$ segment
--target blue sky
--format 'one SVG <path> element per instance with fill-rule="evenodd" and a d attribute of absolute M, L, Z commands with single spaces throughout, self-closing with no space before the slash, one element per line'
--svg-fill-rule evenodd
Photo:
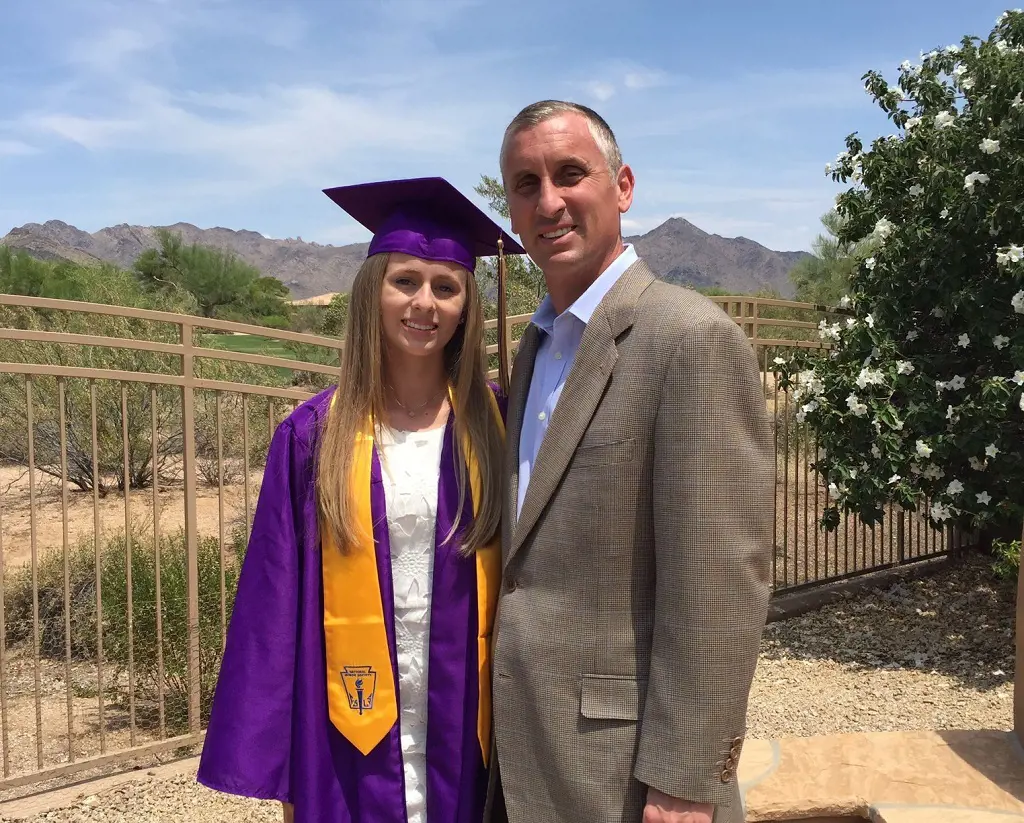
<path fill-rule="evenodd" d="M 374 0 L 17 0 L 4 4 L 4 44 L 0 54 L 0 237 L 14 226 L 57 218 L 89 231 L 120 223 L 159 225 L 182 221 L 336 244 L 367 240 L 367 233 L 320 193 L 324 187 L 378 179 L 441 174 L 470 194 L 481 173 L 497 174 L 497 149 L 506 123 L 524 104 L 554 96 L 592 104 L 609 120 L 637 177 L 636 199 L 624 222 L 625 233 L 648 231 L 670 216 L 683 216 L 711 233 L 746 236 L 778 250 L 808 248 L 839 188 L 823 174 L 852 130 L 870 138 L 893 130 L 862 89 L 861 75 L 872 68 L 895 80 L 898 63 L 971 34 L 985 38 L 1007 4 L 983 0 L 748 1 L 634 0 L 631 10 L 623 0 Z"/>

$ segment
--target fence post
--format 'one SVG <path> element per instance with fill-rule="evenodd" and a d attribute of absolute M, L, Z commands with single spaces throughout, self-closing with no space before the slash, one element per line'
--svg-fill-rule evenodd
<path fill-rule="evenodd" d="M 182 361 L 183 384 L 182 389 L 183 463 L 185 533 L 187 580 L 187 627 L 188 637 L 187 662 L 189 674 L 189 690 L 188 723 L 189 731 L 194 734 L 200 732 L 200 667 L 198 547 L 197 526 L 197 499 L 194 388 L 194 351 L 193 340 L 194 326 L 187 321 L 180 324 L 180 337 L 183 348 Z"/>
<path fill-rule="evenodd" d="M 905 512 L 901 509 L 897 519 L 896 542 L 898 564 L 902 564 L 906 562 L 905 542 Z"/>

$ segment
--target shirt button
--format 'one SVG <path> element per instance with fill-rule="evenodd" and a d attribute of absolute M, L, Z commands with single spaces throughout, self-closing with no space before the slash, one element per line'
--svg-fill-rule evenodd
<path fill-rule="evenodd" d="M 542 411 L 538 415 L 538 419 L 542 421 L 546 419 L 546 413 Z"/>
<path fill-rule="evenodd" d="M 555 360 L 561 360 L 562 356 L 561 352 L 557 352 L 554 356 Z"/>

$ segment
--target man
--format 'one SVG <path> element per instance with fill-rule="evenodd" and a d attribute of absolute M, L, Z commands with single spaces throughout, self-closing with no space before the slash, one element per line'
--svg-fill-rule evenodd
<path fill-rule="evenodd" d="M 767 610 L 772 533 L 774 466 L 773 440 L 755 356 L 735 322 L 702 295 L 657 280 L 632 247 L 623 246 L 620 219 L 633 202 L 634 178 L 604 120 L 587 107 L 546 100 L 526 108 L 509 124 L 501 151 L 501 169 L 514 231 L 544 274 L 549 292 L 522 338 L 512 372 L 507 436 L 509 486 L 503 523 L 503 575 L 494 657 L 495 763 L 489 800 L 490 819 L 521 823 L 606 822 L 741 823 L 744 817 L 736 779 L 749 691 Z"/>

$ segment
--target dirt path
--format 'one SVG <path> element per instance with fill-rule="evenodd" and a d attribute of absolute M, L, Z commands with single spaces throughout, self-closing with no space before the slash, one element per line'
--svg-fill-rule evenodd
<path fill-rule="evenodd" d="M 37 552 L 41 555 L 47 548 L 63 546 L 64 521 L 59 480 L 37 471 L 35 478 L 35 508 L 31 506 L 32 491 L 27 468 L 0 467 L 0 537 L 5 565 L 14 566 L 26 563 L 31 559 L 33 526 Z M 84 539 L 91 541 L 94 533 L 94 502 L 92 493 L 69 488 L 67 519 L 68 541 L 71 546 Z M 220 496 L 218 487 L 200 481 L 197 486 L 197 525 L 199 535 L 218 535 L 220 526 Z M 184 526 L 184 493 L 180 483 L 160 488 L 159 501 L 161 534 L 169 534 Z M 100 530 L 110 533 L 125 530 L 125 503 L 123 494 L 115 490 L 99 500 Z M 153 489 L 130 491 L 128 505 L 131 521 L 144 532 L 151 533 L 153 518 Z M 223 507 L 225 534 L 229 536 L 231 524 L 245 516 L 245 485 L 237 482 L 223 486 Z M 254 512 L 263 472 L 250 470 L 249 510 Z"/>

